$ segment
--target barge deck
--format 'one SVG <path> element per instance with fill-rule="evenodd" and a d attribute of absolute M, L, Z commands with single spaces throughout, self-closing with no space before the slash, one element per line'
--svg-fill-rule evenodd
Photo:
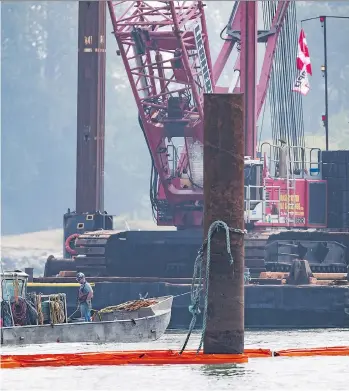
<path fill-rule="evenodd" d="M 245 285 L 245 327 L 250 328 L 336 328 L 349 327 L 349 283 L 344 280 L 330 281 L 318 281 L 319 284 L 297 285 L 285 285 L 282 279 L 261 278 L 252 280 L 249 284 Z M 189 311 L 191 279 L 187 278 L 166 279 L 162 278 L 124 277 L 97 278 L 88 279 L 94 286 L 94 293 L 93 308 L 97 310 L 111 305 L 136 299 L 140 296 L 156 297 L 169 295 L 174 296 L 170 329 L 186 329 L 189 325 L 192 316 Z M 48 292 L 52 293 L 61 292 L 66 293 L 68 313 L 76 311 L 76 301 L 78 285 L 73 283 L 75 278 L 65 277 L 53 277 L 51 278 L 34 278 L 32 283 L 28 283 L 28 291 L 39 291 L 44 294 Z M 202 327 L 202 318 L 198 316 L 197 327 Z"/>

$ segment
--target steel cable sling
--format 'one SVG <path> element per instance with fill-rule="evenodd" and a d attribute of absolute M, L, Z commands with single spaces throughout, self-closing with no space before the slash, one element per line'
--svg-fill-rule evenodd
<path fill-rule="evenodd" d="M 300 95 L 292 91 L 292 87 L 297 75 L 296 61 L 297 47 L 298 43 L 297 38 L 296 5 L 291 3 L 288 10 L 284 25 L 279 37 L 279 43 L 277 47 L 273 64 L 268 93 L 270 105 L 272 136 L 273 144 L 279 144 L 279 140 L 283 140 L 290 146 L 304 146 L 304 129 L 302 103 Z M 276 3 L 263 3 L 263 16 L 265 29 L 269 29 L 276 10 Z M 301 160 L 300 151 L 293 150 L 293 156 L 295 160 Z M 278 154 L 276 150 L 276 159 L 278 158 Z M 299 168 L 297 164 L 296 168 Z"/>

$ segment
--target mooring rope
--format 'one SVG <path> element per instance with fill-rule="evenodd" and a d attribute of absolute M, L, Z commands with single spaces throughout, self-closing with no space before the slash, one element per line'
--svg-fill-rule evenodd
<path fill-rule="evenodd" d="M 16 300 L 11 304 L 12 312 L 14 320 L 14 324 L 22 326 L 26 325 L 27 313 L 27 304 L 24 298 L 17 296 L 17 300 Z"/>
<path fill-rule="evenodd" d="M 44 323 L 44 316 L 42 310 L 42 302 L 41 295 L 40 292 L 37 296 L 36 294 L 36 301 L 35 299 L 37 309 L 38 317 L 38 323 L 39 325 L 43 325 Z"/>
<path fill-rule="evenodd" d="M 226 242 L 226 249 L 229 257 L 228 261 L 232 267 L 234 264 L 234 260 L 231 253 L 230 240 L 230 232 L 243 235 L 248 231 L 234 228 L 229 228 L 225 222 L 219 220 L 214 222 L 213 222 L 209 228 L 207 237 L 198 252 L 194 265 L 194 269 L 191 287 L 191 303 L 189 307 L 189 310 L 192 315 L 192 319 L 190 323 L 188 333 L 180 353 L 181 355 L 186 347 L 196 323 L 197 317 L 200 313 L 200 303 L 202 287 L 202 271 L 204 264 L 204 254 L 206 249 L 207 257 L 205 279 L 206 284 L 205 287 L 204 307 L 203 320 L 203 324 L 200 342 L 197 351 L 199 353 L 203 344 L 204 335 L 206 330 L 208 300 L 209 282 L 209 275 L 211 256 L 211 241 L 215 233 L 219 231 L 220 228 L 225 230 Z"/>
<path fill-rule="evenodd" d="M 64 323 L 65 319 L 64 304 L 62 300 L 61 301 L 61 297 L 58 293 L 58 295 L 50 295 L 49 298 L 50 313 L 51 323 L 54 324 L 59 324 Z"/>

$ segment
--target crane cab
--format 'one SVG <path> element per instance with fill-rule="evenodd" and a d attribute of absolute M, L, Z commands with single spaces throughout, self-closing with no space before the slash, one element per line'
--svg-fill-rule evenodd
<path fill-rule="evenodd" d="M 310 148 L 289 146 L 284 143 L 280 145 L 273 145 L 269 143 L 263 143 L 261 149 L 261 162 L 258 169 L 261 175 L 255 175 L 255 183 L 245 181 L 245 221 L 247 225 L 251 225 L 256 228 L 278 227 L 297 228 L 325 228 L 327 224 L 327 182 L 321 178 L 321 151 L 317 148 Z"/>

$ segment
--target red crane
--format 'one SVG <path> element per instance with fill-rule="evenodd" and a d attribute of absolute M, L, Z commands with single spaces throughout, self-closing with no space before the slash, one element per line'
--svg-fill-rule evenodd
<path fill-rule="evenodd" d="M 159 178 L 153 197 L 153 204 L 157 212 L 157 225 L 175 226 L 179 228 L 202 227 L 203 211 L 203 192 L 202 188 L 203 174 L 202 156 L 203 128 L 203 92 L 228 92 L 229 87 L 219 87 L 218 81 L 227 64 L 235 45 L 239 43 L 239 53 L 234 70 L 239 74 L 240 86 L 235 87 L 235 91 L 245 92 L 245 121 L 246 155 L 253 159 L 256 157 L 256 122 L 261 111 L 266 95 L 278 37 L 289 5 L 289 1 L 278 2 L 270 31 L 257 31 L 257 2 L 236 2 L 227 28 L 232 32 L 232 38 L 224 42 L 217 60 L 212 65 L 203 1 L 186 1 L 182 2 L 170 1 L 122 1 L 116 2 L 108 1 L 108 6 L 113 26 L 113 31 L 119 48 L 118 53 L 122 58 L 138 108 L 140 124 L 143 130 L 151 155 L 155 171 Z M 257 41 L 267 44 L 259 82 L 257 78 Z M 174 144 L 180 138 L 183 144 L 182 154 L 179 155 Z"/>
<path fill-rule="evenodd" d="M 257 30 L 258 2 L 250 1 L 235 2 L 226 30 L 226 36 L 216 62 L 212 62 L 203 1 L 107 1 L 108 7 L 118 48 L 118 54 L 122 59 L 138 109 L 138 120 L 148 146 L 152 161 L 151 199 L 158 226 L 176 226 L 178 231 L 133 231 L 118 233 L 114 231 L 99 231 L 80 233 L 76 241 L 76 256 L 74 267 L 87 273 L 169 277 L 190 277 L 197 250 L 202 242 L 203 200 L 203 93 L 244 92 L 245 102 L 245 174 L 246 226 L 252 233 L 246 240 L 245 254 L 247 267 L 253 268 L 257 274 L 264 269 L 287 271 L 294 256 L 305 256 L 312 262 L 314 271 L 344 271 L 349 260 L 349 239 L 346 233 L 330 233 L 326 231 L 329 206 L 327 184 L 336 182 L 327 169 L 332 165 L 348 158 L 327 154 L 324 166 L 320 158 L 324 156 L 316 147 L 308 151 L 303 146 L 282 144 L 277 146 L 265 142 L 257 155 L 256 123 L 266 98 L 279 36 L 291 1 L 274 1 L 269 10 L 269 30 Z M 265 43 L 265 51 L 259 79 L 257 77 L 257 43 Z M 225 69 L 233 77 L 229 86 L 219 86 L 219 79 Z M 263 229 L 282 228 L 294 229 L 272 235 L 263 235 Z M 234 67 L 230 72 L 229 59 L 235 46 L 239 53 Z M 298 232 L 294 228 L 316 228 L 325 232 Z M 110 216 L 98 214 L 97 218 L 107 218 L 108 224 L 98 228 L 110 228 Z M 259 238 L 255 238 L 255 230 L 260 231 Z M 84 226 L 81 231 L 94 231 Z M 306 162 L 306 151 L 310 156 Z"/>

